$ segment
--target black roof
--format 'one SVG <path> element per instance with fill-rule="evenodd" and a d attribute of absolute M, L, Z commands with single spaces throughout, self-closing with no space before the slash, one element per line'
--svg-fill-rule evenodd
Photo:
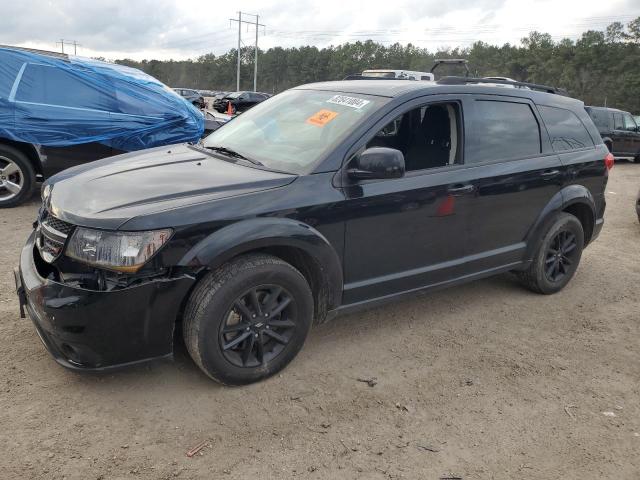
<path fill-rule="evenodd" d="M 340 81 L 324 82 L 301 85 L 295 89 L 322 90 L 346 93 L 371 95 L 392 98 L 406 96 L 414 97 L 419 95 L 452 94 L 478 94 L 495 95 L 528 98 L 537 103 L 556 105 L 564 105 L 568 107 L 584 107 L 582 102 L 567 96 L 521 88 L 513 88 L 506 86 L 497 86 L 493 84 L 440 84 L 436 82 L 404 80 L 385 81 L 367 80 L 344 80 Z"/>

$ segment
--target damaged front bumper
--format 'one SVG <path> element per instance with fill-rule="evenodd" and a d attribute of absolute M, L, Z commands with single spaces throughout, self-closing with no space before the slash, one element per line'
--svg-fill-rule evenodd
<path fill-rule="evenodd" d="M 156 278 L 125 288 L 107 291 L 100 291 L 69 285 L 43 277 L 37 266 L 43 263 L 35 246 L 33 232 L 21 252 L 20 267 L 16 271 L 16 288 L 20 302 L 21 313 L 25 310 L 29 314 L 44 345 L 58 363 L 66 367 L 79 370 L 98 370 L 122 366 L 172 354 L 174 326 L 183 301 L 195 280 L 193 276 L 185 275 L 173 278 Z"/>

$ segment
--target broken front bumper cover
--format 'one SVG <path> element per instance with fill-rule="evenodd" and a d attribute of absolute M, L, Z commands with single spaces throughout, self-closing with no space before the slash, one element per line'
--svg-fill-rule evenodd
<path fill-rule="evenodd" d="M 172 354 L 174 326 L 183 300 L 194 281 L 194 277 L 186 276 L 150 280 L 135 286 L 109 291 L 96 291 L 68 285 L 42 277 L 38 269 L 39 253 L 34 248 L 34 234 L 32 233 L 22 251 L 19 270 L 15 271 L 16 289 L 20 302 L 21 312 L 25 310 L 31 318 L 44 345 L 58 363 L 68 368 L 80 370 L 100 370 L 122 366 Z"/>

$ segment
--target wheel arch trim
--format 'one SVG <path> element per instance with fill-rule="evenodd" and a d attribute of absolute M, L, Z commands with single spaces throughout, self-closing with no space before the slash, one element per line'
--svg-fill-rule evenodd
<path fill-rule="evenodd" d="M 593 196 L 589 190 L 582 185 L 575 184 L 566 186 L 555 194 L 546 205 L 527 234 L 527 246 L 525 256 L 525 260 L 531 260 L 535 253 L 537 246 L 545 231 L 545 225 L 555 213 L 561 212 L 575 205 L 580 205 L 588 207 L 592 215 L 592 225 L 595 225 L 596 219 L 596 208 Z M 585 237 L 585 245 L 589 242 Z"/>
<path fill-rule="evenodd" d="M 341 303 L 343 287 L 343 276 L 341 260 L 330 242 L 318 231 L 305 223 L 291 219 L 277 218 L 257 218 L 242 221 L 226 226 L 209 235 L 198 243 L 179 261 L 177 265 L 195 268 L 203 267 L 213 270 L 235 257 L 254 251 L 262 251 L 277 248 L 287 248 L 303 252 L 314 260 L 314 264 L 311 268 L 318 270 L 325 293 L 321 301 L 325 303 L 315 315 L 323 318 L 326 311 L 336 309 Z"/>

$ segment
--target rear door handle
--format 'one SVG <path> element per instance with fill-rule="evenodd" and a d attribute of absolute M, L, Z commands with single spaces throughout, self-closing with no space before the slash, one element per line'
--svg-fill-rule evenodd
<path fill-rule="evenodd" d="M 552 177 L 556 176 L 560 174 L 560 171 L 556 169 L 552 170 L 546 170 L 540 174 L 543 177 Z"/>
<path fill-rule="evenodd" d="M 447 192 L 450 194 L 455 195 L 459 195 L 473 192 L 475 189 L 474 185 L 470 184 L 458 184 L 448 187 Z"/>

